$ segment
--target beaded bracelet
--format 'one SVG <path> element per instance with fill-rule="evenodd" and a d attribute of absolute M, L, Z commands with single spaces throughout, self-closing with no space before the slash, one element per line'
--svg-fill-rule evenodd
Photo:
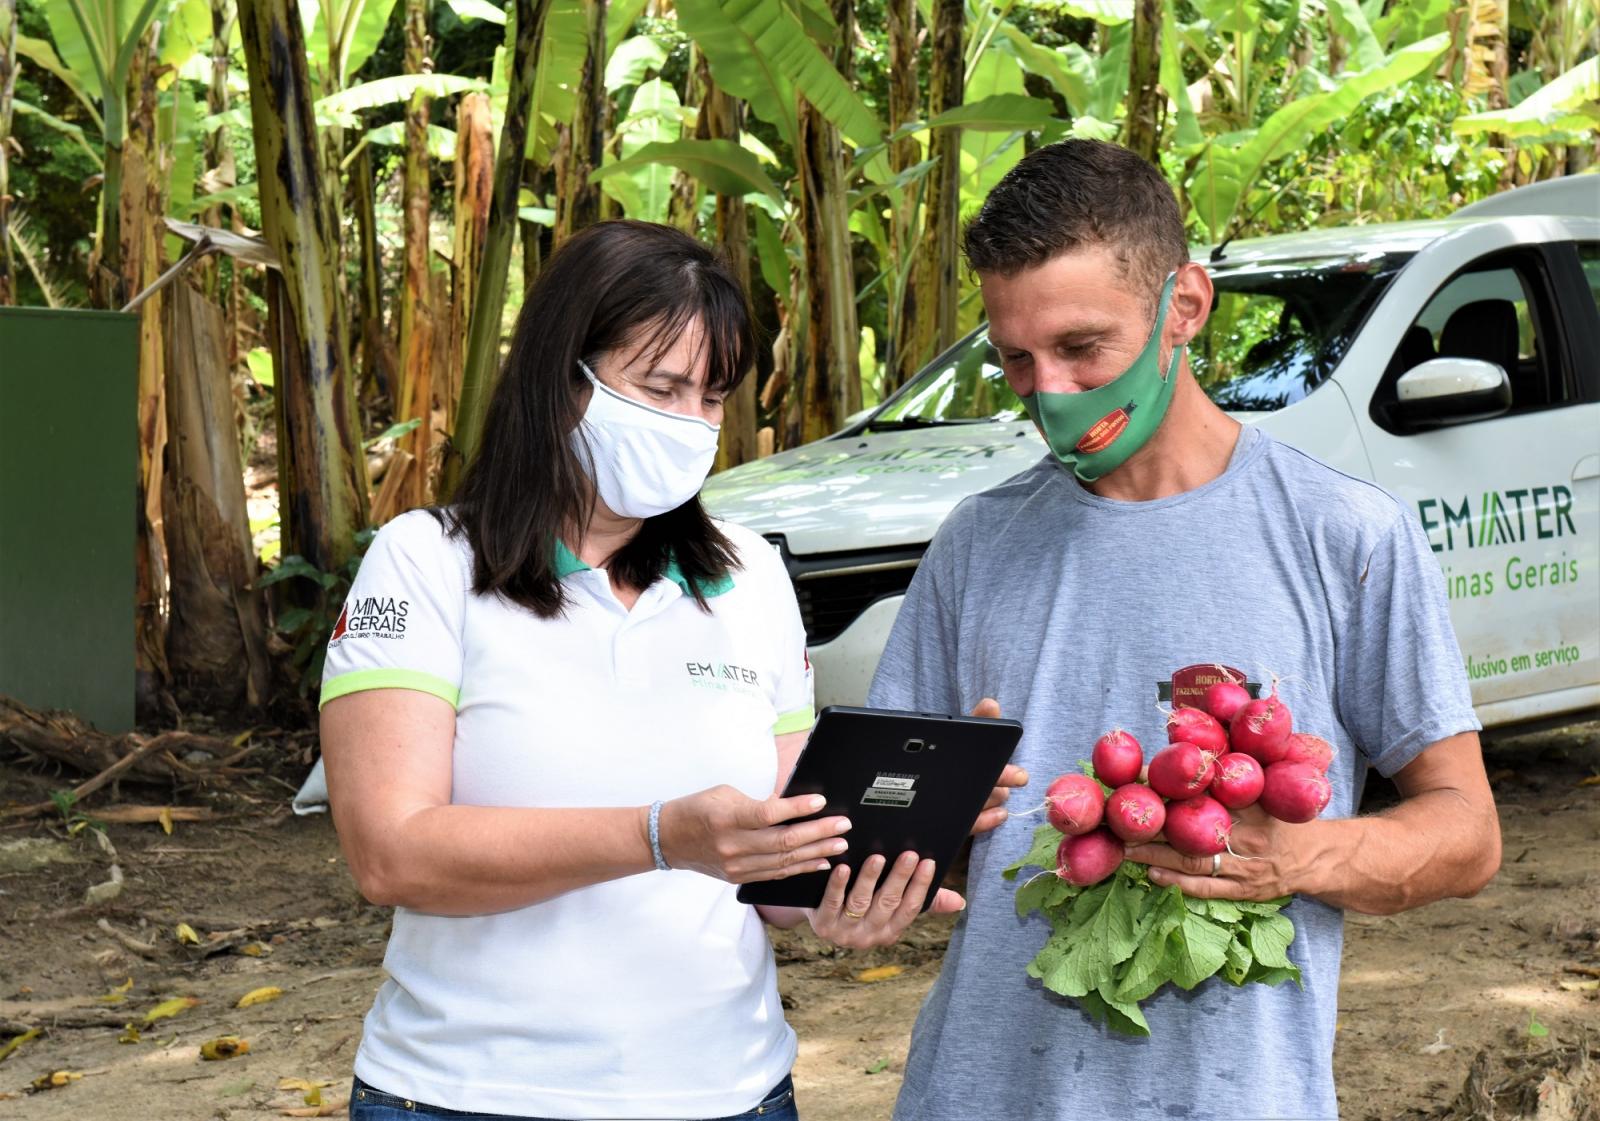
<path fill-rule="evenodd" d="M 670 866 L 666 862 L 660 845 L 659 818 L 664 803 L 659 800 L 652 803 L 649 810 L 648 830 L 650 846 L 656 869 L 662 871 L 670 870 Z"/>

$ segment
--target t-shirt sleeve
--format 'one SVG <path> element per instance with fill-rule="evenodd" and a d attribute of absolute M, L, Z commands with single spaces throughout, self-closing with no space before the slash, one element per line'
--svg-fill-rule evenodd
<path fill-rule="evenodd" d="M 956 643 L 958 620 L 947 598 L 947 589 L 954 581 L 950 564 L 957 549 L 954 518 L 937 533 L 909 587 L 869 690 L 868 703 L 873 708 L 933 712 L 955 715 L 961 712 Z"/>
<path fill-rule="evenodd" d="M 807 650 L 807 638 L 795 594 L 786 572 L 774 559 L 767 576 L 768 599 L 772 606 L 776 644 L 772 677 L 771 698 L 777 717 L 773 729 L 774 736 L 809 730 L 815 722 L 814 676 Z"/>
<path fill-rule="evenodd" d="M 1397 509 L 1394 521 L 1376 542 L 1350 595 L 1347 625 L 1335 652 L 1339 718 L 1376 769 L 1387 778 L 1403 768 L 1427 747 L 1453 735 L 1480 729 L 1436 561 L 1419 522 Z"/>
<path fill-rule="evenodd" d="M 462 676 L 462 633 L 466 586 L 459 551 L 436 519 L 426 511 L 414 511 L 393 520 L 379 531 L 364 557 L 332 633 L 324 666 L 320 705 L 344 695 L 372 689 L 409 689 L 430 693 L 458 706 Z"/>

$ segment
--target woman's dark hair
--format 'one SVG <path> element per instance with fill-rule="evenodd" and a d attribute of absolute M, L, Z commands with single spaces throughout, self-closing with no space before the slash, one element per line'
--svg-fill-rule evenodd
<path fill-rule="evenodd" d="M 731 393 L 752 364 L 754 340 L 746 296 L 723 258 L 690 236 L 666 225 L 621 220 L 598 223 L 580 232 L 555 253 L 525 297 L 502 374 L 487 409 L 479 449 L 463 475 L 447 520 L 452 536 L 465 535 L 473 552 L 473 591 L 500 594 L 546 619 L 561 614 L 567 602 L 553 564 L 558 536 L 588 523 L 595 499 L 589 475 L 569 437 L 581 420 L 586 381 L 578 362 L 627 345 L 663 353 L 696 320 L 701 325 L 708 364 L 707 389 Z M 700 607 L 707 607 L 701 584 L 724 576 L 738 564 L 734 546 L 714 525 L 697 496 L 676 509 L 645 519 L 639 532 L 607 564 L 614 576 L 639 589 L 662 577 L 670 559 L 675 559 Z"/>

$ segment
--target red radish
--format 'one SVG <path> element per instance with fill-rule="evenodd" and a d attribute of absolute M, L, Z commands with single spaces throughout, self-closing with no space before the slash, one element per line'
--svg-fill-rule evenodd
<path fill-rule="evenodd" d="M 1263 764 L 1274 764 L 1283 758 L 1287 740 L 1292 731 L 1291 713 L 1284 703 L 1275 693 L 1268 697 L 1252 701 L 1237 712 L 1229 727 L 1231 745 L 1234 751 L 1240 751 L 1253 756 Z"/>
<path fill-rule="evenodd" d="M 1226 680 L 1212 685 L 1207 690 L 1203 699 L 1203 708 L 1218 721 L 1225 725 L 1233 720 L 1237 712 L 1252 700 L 1249 691 L 1242 685 L 1230 680 Z"/>
<path fill-rule="evenodd" d="M 1228 748 L 1228 734 L 1221 724 L 1213 717 L 1197 708 L 1180 707 L 1175 709 L 1168 715 L 1167 730 L 1169 743 L 1184 742 L 1193 743 L 1214 758 L 1226 752 Z"/>
<path fill-rule="evenodd" d="M 1134 736 L 1120 729 L 1115 729 L 1101 737 L 1094 745 L 1091 760 L 1097 779 L 1114 788 L 1136 781 L 1143 766 L 1142 747 Z"/>
<path fill-rule="evenodd" d="M 1088 833 L 1100 824 L 1103 816 L 1105 796 L 1100 784 L 1086 775 L 1068 773 L 1052 781 L 1046 792 L 1047 816 L 1051 824 L 1062 833 L 1070 836 Z"/>
<path fill-rule="evenodd" d="M 1217 759 L 1215 776 L 1210 787 L 1210 795 L 1229 809 L 1241 809 L 1256 802 L 1261 794 L 1265 779 L 1263 767 L 1254 757 L 1241 753 L 1227 753 Z"/>
<path fill-rule="evenodd" d="M 1089 886 L 1100 882 L 1112 874 L 1123 861 L 1125 850 L 1123 842 L 1103 828 L 1082 835 L 1065 837 L 1057 849 L 1057 873 L 1059 877 L 1077 886 Z"/>
<path fill-rule="evenodd" d="M 1325 739 L 1308 733 L 1296 732 L 1290 735 L 1287 740 L 1285 753 L 1281 761 L 1306 763 L 1325 773 L 1329 770 L 1333 757 L 1333 748 Z"/>
<path fill-rule="evenodd" d="M 1225 851 L 1233 822 L 1227 808 L 1220 802 L 1208 796 L 1203 795 L 1192 798 L 1170 802 L 1167 808 L 1167 816 L 1163 831 L 1167 842 L 1179 852 L 1193 856 L 1209 856 Z"/>
<path fill-rule="evenodd" d="M 1204 792 L 1214 776 L 1213 758 L 1195 744 L 1181 741 L 1172 744 L 1154 757 L 1149 765 L 1148 782 L 1158 795 L 1171 799 L 1187 798 Z"/>
<path fill-rule="evenodd" d="M 1260 805 L 1272 817 L 1291 823 L 1304 823 L 1315 819 L 1327 805 L 1331 797 L 1331 784 L 1325 775 L 1311 764 L 1298 762 L 1279 762 L 1267 766 Z"/>
<path fill-rule="evenodd" d="M 1108 828 L 1125 842 L 1135 844 L 1151 840 L 1162 830 L 1166 817 L 1166 805 L 1158 794 L 1148 786 L 1137 782 L 1131 782 L 1118 788 L 1106 799 L 1105 822 Z"/>

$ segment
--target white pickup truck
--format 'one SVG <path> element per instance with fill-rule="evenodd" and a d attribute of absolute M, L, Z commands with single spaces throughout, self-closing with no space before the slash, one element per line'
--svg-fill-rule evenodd
<path fill-rule="evenodd" d="M 1229 243 L 1219 255 L 1201 252 L 1218 294 L 1206 332 L 1191 348 L 1192 368 L 1215 401 L 1234 415 L 1350 474 L 1373 480 L 1409 502 L 1437 552 L 1478 714 L 1492 728 L 1600 706 L 1600 176 L 1582 176 L 1512 191 L 1464 209 L 1450 220 L 1327 230 Z M 902 599 L 926 545 L 956 502 L 1022 471 L 1045 453 L 1044 444 L 1005 382 L 981 325 L 875 409 L 832 437 L 715 475 L 703 493 L 712 512 L 765 534 L 786 560 L 805 620 L 820 704 L 861 704 Z"/>

